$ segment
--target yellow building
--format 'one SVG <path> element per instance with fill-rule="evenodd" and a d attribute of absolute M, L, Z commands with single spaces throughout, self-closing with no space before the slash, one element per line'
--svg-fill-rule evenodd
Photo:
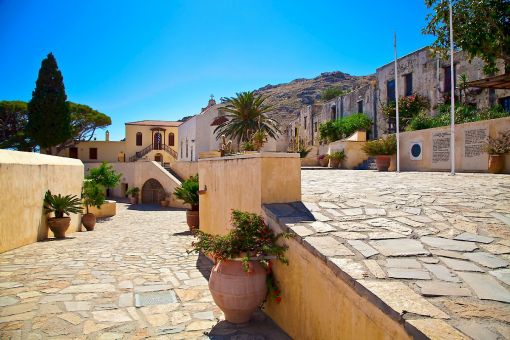
<path fill-rule="evenodd" d="M 139 160 L 145 160 L 156 161 L 164 165 L 174 162 L 177 158 L 178 127 L 182 122 L 166 121 L 145 120 L 143 121 L 131 122 L 125 123 L 126 138 L 121 141 L 109 141 L 109 131 L 106 131 L 105 141 L 91 141 L 81 142 L 74 146 L 61 151 L 58 155 L 79 159 L 84 163 L 93 163 L 106 161 L 110 163 L 121 162 L 133 162 Z"/>

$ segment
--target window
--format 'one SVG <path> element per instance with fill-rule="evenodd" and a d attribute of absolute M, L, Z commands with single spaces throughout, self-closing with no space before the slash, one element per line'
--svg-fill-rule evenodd
<path fill-rule="evenodd" d="M 137 146 L 141 146 L 143 145 L 142 134 L 141 132 L 137 132 L 136 135 L 136 144 Z"/>
<path fill-rule="evenodd" d="M 509 112 L 510 112 L 510 96 L 502 98 L 499 99 L 500 106 L 501 105 L 502 106 L 504 111 Z"/>
<path fill-rule="evenodd" d="M 89 159 L 95 159 L 93 160 L 97 159 L 97 148 L 89 148 Z"/>
<path fill-rule="evenodd" d="M 330 110 L 331 110 L 330 114 L 331 116 L 331 120 L 335 120 L 336 118 L 336 107 L 337 106 L 333 105 Z"/>
<path fill-rule="evenodd" d="M 451 92 L 451 67 L 449 66 L 444 68 L 444 85 L 443 92 Z M 454 67 L 454 87 L 456 84 L 456 71 Z"/>
<path fill-rule="evenodd" d="M 299 128 L 295 127 L 294 132 L 294 133 L 295 138 L 298 134 L 298 129 Z"/>
<path fill-rule="evenodd" d="M 180 148 L 180 157 L 183 158 L 183 142 L 181 139 Z"/>
<path fill-rule="evenodd" d="M 357 112 L 359 113 L 363 113 L 363 101 L 361 100 L 357 102 Z"/>
<path fill-rule="evenodd" d="M 413 80 L 412 73 L 407 73 L 409 74 L 404 75 L 405 85 L 405 96 L 411 96 L 413 93 L 413 86 L 412 82 Z"/>
<path fill-rule="evenodd" d="M 193 146 L 191 146 L 191 161 L 193 161 Z"/>
<path fill-rule="evenodd" d="M 188 143 L 188 139 L 186 139 L 186 158 L 188 158 L 189 152 Z"/>
<path fill-rule="evenodd" d="M 395 80 L 390 80 L 388 81 L 387 82 L 387 104 L 389 104 L 396 101 L 395 90 Z"/>
<path fill-rule="evenodd" d="M 69 157 L 72 158 L 78 159 L 78 148 L 76 147 L 72 147 L 70 148 L 69 149 Z"/>
<path fill-rule="evenodd" d="M 317 132 L 318 130 L 318 124 L 316 121 L 314 124 L 314 131 Z"/>
<path fill-rule="evenodd" d="M 168 145 L 170 146 L 174 146 L 174 142 L 175 144 L 174 140 L 175 138 L 174 133 L 169 133 L 168 140 Z"/>
<path fill-rule="evenodd" d="M 304 120 L 304 128 L 306 131 L 307 127 L 307 118 L 305 115 Z"/>

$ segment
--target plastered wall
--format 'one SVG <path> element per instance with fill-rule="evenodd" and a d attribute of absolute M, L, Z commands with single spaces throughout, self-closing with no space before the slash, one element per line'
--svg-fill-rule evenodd
<path fill-rule="evenodd" d="M 43 201 L 45 193 L 48 189 L 54 194 L 66 195 L 70 194 L 80 196 L 84 174 L 84 166 L 80 160 L 27 152 L 0 150 L 0 187 L 2 194 L 0 198 L 0 253 L 47 238 L 53 234 L 48 229 L 46 222 L 47 217 L 43 210 Z M 71 214 L 71 225 L 66 233 L 70 233 L 80 230 L 81 224 L 81 215 Z"/>

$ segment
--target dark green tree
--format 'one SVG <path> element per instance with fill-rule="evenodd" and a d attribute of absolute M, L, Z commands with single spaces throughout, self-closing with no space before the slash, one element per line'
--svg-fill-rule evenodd
<path fill-rule="evenodd" d="M 470 58 L 479 57 L 486 62 L 484 69 L 485 74 L 491 74 L 497 71 L 496 62 L 498 58 L 505 60 L 507 73 L 510 68 L 510 4 L 508 0 L 452 0 L 453 14 L 454 46 L 467 52 Z M 425 0 L 426 7 L 432 8 L 432 13 L 427 16 L 427 26 L 423 29 L 423 33 L 433 35 L 437 38 L 432 47 L 443 55 L 446 55 L 450 45 L 449 40 L 449 0 Z"/>
<path fill-rule="evenodd" d="M 71 119 L 62 75 L 58 68 L 56 60 L 51 52 L 42 62 L 35 88 L 33 92 L 31 101 L 28 104 L 28 116 L 27 133 L 41 149 L 45 148 L 50 155 L 52 153 L 51 148 L 64 142 L 72 137 L 72 132 Z"/>
<path fill-rule="evenodd" d="M 21 151 L 31 151 L 34 146 L 32 141 L 28 137 L 25 132 L 28 118 L 28 114 L 27 103 L 22 101 L 0 101 L 0 148 L 5 149 L 13 149 Z"/>
<path fill-rule="evenodd" d="M 263 103 L 268 97 L 261 95 L 257 95 L 253 92 L 245 92 L 237 93 L 235 97 L 223 99 L 226 106 L 221 109 L 228 120 L 218 126 L 214 131 L 218 140 L 223 134 L 235 140 L 239 143 L 249 141 L 252 135 L 257 131 L 264 131 L 270 138 L 277 138 L 280 132 L 277 122 L 265 115 L 274 108 Z"/>
<path fill-rule="evenodd" d="M 321 100 L 326 101 L 328 101 L 335 98 L 340 96 L 346 93 L 341 87 L 329 87 L 331 88 L 324 89 L 321 93 Z"/>

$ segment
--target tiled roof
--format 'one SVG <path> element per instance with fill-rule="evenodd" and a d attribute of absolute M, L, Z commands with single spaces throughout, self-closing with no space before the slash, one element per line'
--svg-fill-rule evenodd
<path fill-rule="evenodd" d="M 152 126 L 159 126 L 176 127 L 180 126 L 183 122 L 169 121 L 168 121 L 148 120 L 142 120 L 144 121 L 130 122 L 124 123 L 127 125 L 133 125 Z"/>

